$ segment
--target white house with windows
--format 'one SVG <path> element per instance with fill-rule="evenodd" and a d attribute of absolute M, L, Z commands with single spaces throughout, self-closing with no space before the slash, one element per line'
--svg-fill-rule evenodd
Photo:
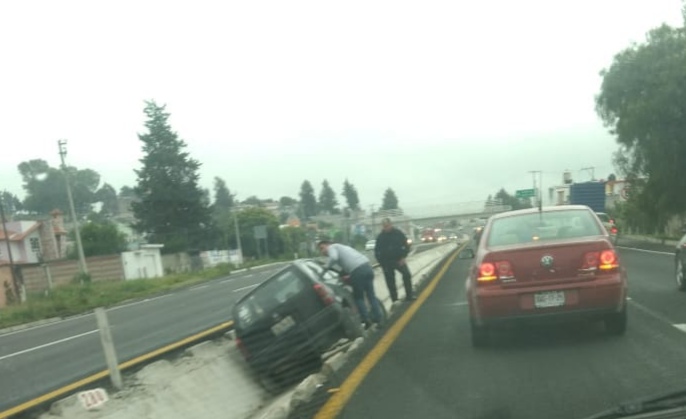
<path fill-rule="evenodd" d="M 48 220 L 34 221 L 18 221 L 6 222 L 4 228 L 0 228 L 0 265 L 9 263 L 10 249 L 14 264 L 32 264 L 50 260 L 62 259 L 66 257 L 66 243 L 67 233 L 64 228 L 62 213 L 58 210 L 54 210 Z M 7 237 L 3 234 L 6 228 Z"/>

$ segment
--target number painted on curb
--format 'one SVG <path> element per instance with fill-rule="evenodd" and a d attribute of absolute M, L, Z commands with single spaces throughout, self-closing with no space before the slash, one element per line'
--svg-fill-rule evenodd
<path fill-rule="evenodd" d="M 91 410 L 96 409 L 100 407 L 105 404 L 108 400 L 108 396 L 106 390 L 102 388 L 97 388 L 95 389 L 89 390 L 78 393 L 78 397 L 81 402 L 82 406 L 87 410 Z"/>

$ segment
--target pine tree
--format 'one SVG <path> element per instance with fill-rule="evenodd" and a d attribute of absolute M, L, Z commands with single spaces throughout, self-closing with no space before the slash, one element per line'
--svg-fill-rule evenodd
<path fill-rule="evenodd" d="M 145 156 L 140 160 L 143 168 L 135 170 L 137 181 L 134 191 L 139 200 L 131 205 L 137 221 L 135 228 L 139 231 L 148 234 L 151 241 L 164 244 L 164 252 L 173 252 L 200 248 L 210 225 L 211 217 L 205 191 L 198 186 L 200 162 L 190 157 L 185 144 L 171 128 L 168 122 L 169 113 L 165 112 L 166 106 L 159 106 L 153 101 L 148 101 L 144 110 L 148 119 L 145 123 L 148 132 L 139 136 Z"/>

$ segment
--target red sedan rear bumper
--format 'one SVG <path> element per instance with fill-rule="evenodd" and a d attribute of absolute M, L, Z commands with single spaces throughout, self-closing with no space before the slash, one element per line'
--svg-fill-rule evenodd
<path fill-rule="evenodd" d="M 624 308 L 627 290 L 626 282 L 618 272 L 617 274 L 593 280 L 568 282 L 543 286 L 520 286 L 522 285 L 468 288 L 469 303 L 471 316 L 477 325 L 493 324 L 513 321 L 542 322 L 572 320 L 572 319 L 601 317 L 606 314 L 619 312 Z M 534 295 L 551 291 L 564 292 L 564 304 L 556 307 L 536 307 Z"/>

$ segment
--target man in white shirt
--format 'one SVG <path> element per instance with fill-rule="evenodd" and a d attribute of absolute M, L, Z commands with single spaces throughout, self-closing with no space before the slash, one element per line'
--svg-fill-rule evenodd
<path fill-rule="evenodd" d="M 378 323 L 381 321 L 381 310 L 379 306 L 379 302 L 375 294 L 374 285 L 374 271 L 368 258 L 363 254 L 348 246 L 331 242 L 327 240 L 323 240 L 318 243 L 318 247 L 321 254 L 328 257 L 325 268 L 330 268 L 334 265 L 339 265 L 350 277 L 350 282 L 353 288 L 353 296 L 362 320 L 366 328 L 371 327 L 371 322 Z M 365 295 L 371 306 L 371 315 L 369 315 L 365 301 Z"/>

